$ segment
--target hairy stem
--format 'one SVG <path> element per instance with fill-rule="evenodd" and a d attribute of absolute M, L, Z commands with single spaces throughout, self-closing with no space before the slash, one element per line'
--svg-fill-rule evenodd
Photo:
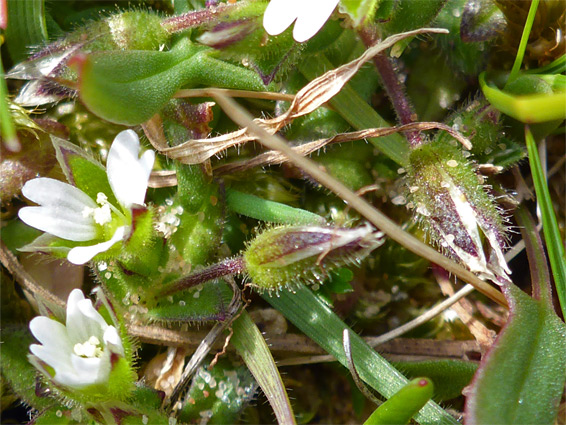
<path fill-rule="evenodd" d="M 374 57 L 373 61 L 380 75 L 383 85 L 401 124 L 405 125 L 417 121 L 417 116 L 410 101 L 406 95 L 406 91 L 397 74 L 393 66 L 391 59 L 383 52 Z M 366 47 L 369 47 L 376 43 L 377 39 L 374 29 L 367 26 L 359 30 L 359 34 Z M 406 132 L 407 141 L 414 147 L 419 145 L 423 142 L 419 132 Z"/>
<path fill-rule="evenodd" d="M 202 270 L 184 277 L 166 286 L 157 292 L 155 296 L 160 297 L 167 296 L 180 291 L 188 289 L 199 284 L 207 282 L 221 277 L 240 273 L 245 270 L 245 265 L 242 257 L 236 257 L 234 258 L 230 258 L 210 266 Z"/>

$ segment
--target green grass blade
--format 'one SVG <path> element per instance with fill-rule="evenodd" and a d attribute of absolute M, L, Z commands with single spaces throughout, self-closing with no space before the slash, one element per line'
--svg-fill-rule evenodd
<path fill-rule="evenodd" d="M 347 359 L 343 350 L 342 341 L 343 330 L 348 327 L 328 306 L 307 287 L 299 285 L 294 292 L 282 291 L 276 296 L 270 296 L 266 293 L 263 298 L 282 313 L 296 326 L 342 364 L 347 367 Z M 363 341 L 355 332 L 351 331 L 351 348 L 356 364 L 356 368 L 361 378 L 382 395 L 389 398 L 407 384 L 408 380 L 398 371 Z M 457 424 L 456 420 L 434 402 L 429 401 L 415 417 L 420 424 Z"/>
<path fill-rule="evenodd" d="M 508 81 L 508 83 L 514 80 L 518 75 L 523 61 L 526 48 L 531 30 L 534 22 L 537 9 L 538 8 L 539 0 L 532 0 L 528 15 L 524 26 L 522 35 L 516 56 Z"/>
<path fill-rule="evenodd" d="M 312 224 L 323 225 L 325 222 L 324 218 L 309 211 L 293 207 L 280 203 L 263 199 L 256 196 L 231 189 L 227 189 L 227 206 L 233 211 L 242 215 L 264 221 L 285 224 L 301 225 Z"/>
<path fill-rule="evenodd" d="M 44 0 L 8 0 L 8 25 L 6 31 L 6 41 L 9 53 L 15 64 L 27 58 L 31 48 L 43 45 L 48 39 L 47 28 L 45 18 L 45 9 Z"/>
<path fill-rule="evenodd" d="M 560 304 L 564 317 L 566 317 L 566 261 L 563 242 L 561 238 L 556 216 L 554 212 L 546 178 L 543 171 L 535 141 L 530 131 L 527 126 L 525 133 L 525 137 L 529 160 L 537 201 L 541 211 L 544 236 L 552 272 L 555 281 L 555 285 Z"/>
<path fill-rule="evenodd" d="M 19 151 L 20 147 L 14 123 L 12 119 L 8 103 L 8 94 L 6 81 L 4 77 L 4 71 L 2 62 L 0 59 L 0 134 L 6 147 L 11 151 Z"/>
<path fill-rule="evenodd" d="M 261 333 L 246 311 L 244 310 L 238 319 L 232 324 L 233 334 L 231 342 L 245 362 L 248 368 L 264 392 L 272 407 L 279 424 L 296 424 L 288 396 L 270 351 Z"/>

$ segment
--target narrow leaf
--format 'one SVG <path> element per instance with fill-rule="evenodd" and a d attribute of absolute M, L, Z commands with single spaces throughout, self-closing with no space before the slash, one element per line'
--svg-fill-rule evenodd
<path fill-rule="evenodd" d="M 47 29 L 45 18 L 45 11 L 44 0 L 28 0 L 24 1 L 18 0 L 8 0 L 8 24 L 6 30 L 6 41 L 9 53 L 14 63 L 26 59 L 32 48 L 42 44 L 46 42 L 48 38 Z"/>
<path fill-rule="evenodd" d="M 232 324 L 233 334 L 231 341 L 264 392 L 272 407 L 279 424 L 294 424 L 296 423 L 287 393 L 270 351 L 260 331 L 250 318 L 248 313 L 244 310 L 238 319 Z"/>
<path fill-rule="evenodd" d="M 431 380 L 427 378 L 416 378 L 411 381 L 375 410 L 367 420 L 364 425 L 400 425 L 409 423 L 411 417 L 419 411 L 432 397 L 434 390 L 434 386 Z"/>
<path fill-rule="evenodd" d="M 546 178 L 543 172 L 535 141 L 529 129 L 527 127 L 525 136 L 532 176 L 538 204 L 540 205 L 545 240 L 553 276 L 557 293 L 563 314 L 566 318 L 566 263 L 564 247 L 557 221 L 556 216 L 554 212 Z"/>
<path fill-rule="evenodd" d="M 566 118 L 566 102 L 564 102 L 564 92 L 560 92 L 549 94 L 513 95 L 505 92 L 493 86 L 489 85 L 486 81 L 485 72 L 479 75 L 479 80 L 480 86 L 487 100 L 496 108 L 502 112 L 524 123 L 537 123 L 551 121 Z"/>
<path fill-rule="evenodd" d="M 292 224 L 296 225 L 303 224 L 316 224 L 321 225 L 325 223 L 325 219 L 318 215 L 302 209 L 292 207 L 284 204 L 263 199 L 253 195 L 248 194 L 231 189 L 227 190 L 227 205 L 233 212 L 264 221 L 273 222 L 283 224 Z"/>
<path fill-rule="evenodd" d="M 328 306 L 309 289 L 301 285 L 297 285 L 296 292 L 282 291 L 276 296 L 263 295 L 264 299 L 283 314 L 296 326 L 342 364 L 347 367 L 347 359 L 344 353 L 342 343 L 343 330 L 349 328 Z M 354 332 L 350 330 L 351 348 L 356 364 L 356 368 L 361 378 L 378 392 L 387 398 L 392 396 L 408 382 L 406 378 L 370 347 Z M 420 424 L 456 424 L 455 419 L 434 402 L 429 401 L 415 417 Z"/>
<path fill-rule="evenodd" d="M 503 288 L 510 305 L 510 318 L 491 350 L 485 358 L 476 375 L 472 389 L 466 403 L 466 423 L 471 425 L 478 424 L 551 424 L 555 421 L 566 378 L 566 326 L 545 303 L 534 300 L 514 286 Z"/>

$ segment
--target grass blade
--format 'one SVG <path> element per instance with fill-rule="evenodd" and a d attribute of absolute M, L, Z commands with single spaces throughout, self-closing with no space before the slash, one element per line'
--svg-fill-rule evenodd
<path fill-rule="evenodd" d="M 264 392 L 272 407 L 279 424 L 296 424 L 288 396 L 270 351 L 260 331 L 251 319 L 245 309 L 238 319 L 232 324 L 233 334 L 231 341 Z"/>
<path fill-rule="evenodd" d="M 296 326 L 342 364 L 347 367 L 347 359 L 343 349 L 342 340 L 343 330 L 349 328 L 328 306 L 309 289 L 301 285 L 292 293 L 288 291 L 282 291 L 276 296 L 263 295 L 264 299 L 283 314 Z M 361 378 L 382 395 L 389 398 L 409 382 L 405 377 L 370 347 L 354 332 L 350 330 L 351 349 L 356 362 L 356 368 Z M 414 418 L 421 424 L 457 424 L 456 420 L 435 403 L 430 400 Z"/>
<path fill-rule="evenodd" d="M 556 216 L 554 212 L 546 178 L 543 171 L 535 141 L 530 131 L 527 126 L 525 133 L 525 138 L 537 201 L 541 211 L 544 236 L 556 289 L 563 315 L 566 317 L 566 262 L 563 242 L 561 238 Z"/>

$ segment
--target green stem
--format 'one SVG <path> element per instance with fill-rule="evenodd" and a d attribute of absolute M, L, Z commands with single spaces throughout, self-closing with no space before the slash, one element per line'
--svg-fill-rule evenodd
<path fill-rule="evenodd" d="M 526 127 L 525 133 L 525 137 L 529 160 L 537 201 L 541 211 L 544 235 L 552 272 L 555 282 L 556 289 L 563 315 L 566 317 L 566 260 L 563 243 L 561 239 L 560 232 L 555 214 L 553 208 L 549 191 L 545 176 L 543 172 L 538 152 L 536 143 L 528 127 Z"/>
<path fill-rule="evenodd" d="M 523 61 L 525 52 L 529 37 L 535 17 L 539 2 L 539 0 L 532 0 L 528 15 L 524 26 L 522 35 L 515 60 L 510 74 L 506 86 L 510 82 L 517 78 L 519 72 Z"/>
<path fill-rule="evenodd" d="M 227 204 L 228 208 L 237 213 L 242 215 L 263 221 L 278 223 L 283 224 L 321 225 L 325 224 L 325 220 L 320 216 L 311 212 L 276 202 L 263 199 L 253 195 L 248 194 L 231 189 L 227 189 Z"/>

